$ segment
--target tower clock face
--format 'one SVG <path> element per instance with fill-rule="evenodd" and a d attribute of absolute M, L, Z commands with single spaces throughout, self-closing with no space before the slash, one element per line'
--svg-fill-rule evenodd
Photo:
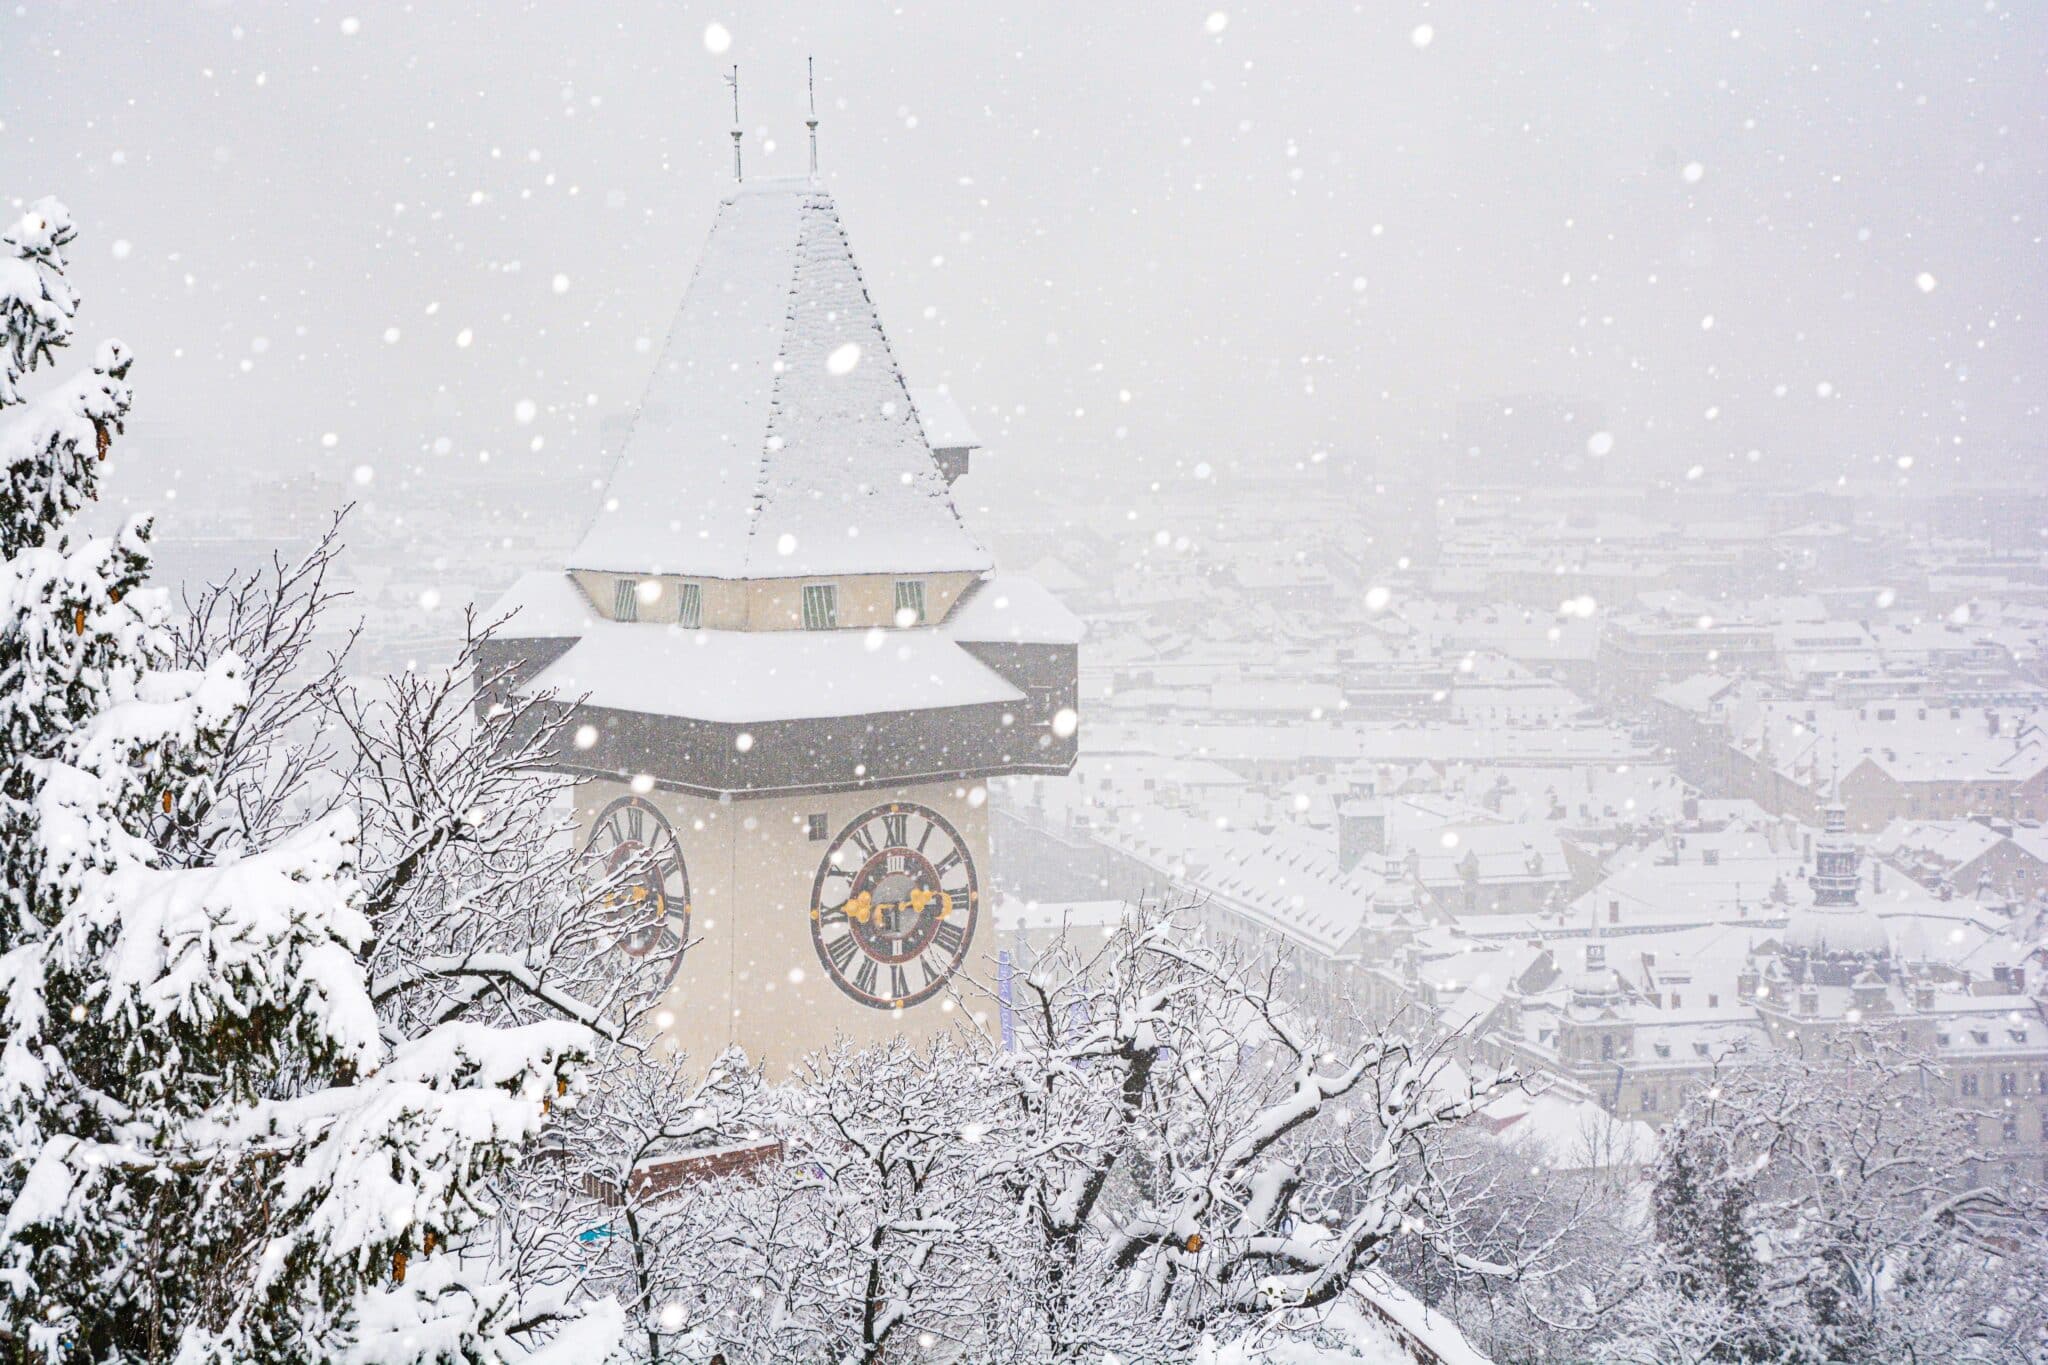
<path fill-rule="evenodd" d="M 861 1004 L 884 1009 L 917 1005 L 941 991 L 965 958 L 978 920 L 978 877 L 966 842 L 940 814 L 917 804 L 892 803 L 876 807 L 849 823 L 830 844 L 815 881 L 811 914 L 813 940 L 822 965 L 839 988 Z"/>
<path fill-rule="evenodd" d="M 689 941 L 690 895 L 687 871 L 679 843 L 664 816 L 655 806 L 635 795 L 614 800 L 597 818 L 585 851 L 587 874 L 600 883 L 599 909 L 618 930 L 617 948 L 630 960 L 653 960 L 661 965 L 658 986 L 665 987 L 680 967 L 682 947 Z"/>

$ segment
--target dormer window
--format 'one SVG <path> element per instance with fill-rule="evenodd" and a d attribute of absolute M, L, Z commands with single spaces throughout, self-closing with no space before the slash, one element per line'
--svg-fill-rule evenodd
<path fill-rule="evenodd" d="M 613 603 L 613 616 L 615 620 L 628 622 L 637 621 L 638 594 L 635 580 L 621 578 L 615 581 Z"/>
<path fill-rule="evenodd" d="M 806 584 L 802 590 L 802 624 L 806 630 L 827 630 L 837 628 L 837 597 L 836 584 Z"/>
<path fill-rule="evenodd" d="M 682 583 L 678 590 L 678 624 L 687 629 L 701 628 L 702 606 L 701 585 L 694 583 Z"/>
<path fill-rule="evenodd" d="M 897 625 L 911 625 L 922 624 L 926 622 L 925 585 L 924 580 L 898 580 L 895 584 L 895 612 Z"/>

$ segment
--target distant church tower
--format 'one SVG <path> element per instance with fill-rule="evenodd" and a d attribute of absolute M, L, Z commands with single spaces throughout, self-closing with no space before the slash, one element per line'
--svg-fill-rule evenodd
<path fill-rule="evenodd" d="M 675 1044 L 703 1058 L 734 1041 L 778 1070 L 841 1033 L 856 1041 L 934 1032 L 958 1020 L 945 1001 L 959 973 L 994 978 L 986 780 L 999 774 L 1066 774 L 1075 762 L 1079 623 L 1035 583 L 994 573 L 991 556 L 961 522 L 948 485 L 966 461 L 957 411 L 921 413 L 900 373 L 830 197 L 812 177 L 750 181 L 724 199 L 591 528 L 561 571 L 527 574 L 497 607 L 516 614 L 485 664 L 508 675 L 498 694 L 549 692 L 574 707 L 551 765 L 580 777 L 578 815 L 593 861 L 636 847 L 655 851 L 645 897 L 651 924 L 619 947 L 624 954 L 679 937 L 695 939 L 654 1016 Z"/>
<path fill-rule="evenodd" d="M 1891 979 L 1891 948 L 1884 924 L 1873 911 L 1860 905 L 1861 851 L 1848 830 L 1847 812 L 1837 798 L 1825 809 L 1823 834 L 1816 844 L 1813 870 L 1807 881 L 1813 898 L 1808 906 L 1794 906 L 1780 940 L 1789 974 L 1811 986 L 1847 986 L 1871 972 L 1876 982 Z"/>
<path fill-rule="evenodd" d="M 1848 831 L 1846 808 L 1838 801 L 1834 801 L 1825 809 L 1823 832 L 1816 845 L 1814 870 L 1809 879 L 1815 907 L 1851 907 L 1856 906 L 1860 884 L 1860 851 Z"/>

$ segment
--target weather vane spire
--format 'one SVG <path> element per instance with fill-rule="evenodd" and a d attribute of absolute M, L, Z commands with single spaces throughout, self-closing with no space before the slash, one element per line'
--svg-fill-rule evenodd
<path fill-rule="evenodd" d="M 807 56 L 807 85 L 809 101 L 809 110 L 806 124 L 809 134 L 809 169 L 812 177 L 816 177 L 819 170 L 817 132 L 819 121 L 816 111 L 814 58 Z"/>
<path fill-rule="evenodd" d="M 730 131 L 733 146 L 735 182 L 743 182 L 741 143 L 743 134 L 740 124 L 739 81 L 738 67 L 735 62 L 726 78 L 732 92 L 733 106 L 733 125 Z"/>

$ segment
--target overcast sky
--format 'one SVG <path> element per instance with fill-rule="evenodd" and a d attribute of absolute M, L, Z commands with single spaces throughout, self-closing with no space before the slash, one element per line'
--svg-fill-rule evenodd
<path fill-rule="evenodd" d="M 1465 398 L 1529 390 L 1582 394 L 1606 405 L 1618 460 L 1661 469 L 1761 455 L 1752 468 L 1864 473 L 1911 454 L 1923 473 L 2042 446 L 2044 207 L 2048 207 L 2048 8 L 1990 3 L 1608 5 L 970 3 L 707 5 L 641 0 L 570 3 L 31 3 L 0 17 L 0 196 L 60 195 L 75 211 L 87 336 L 120 335 L 137 350 L 138 421 L 162 473 L 422 465 L 462 480 L 488 450 L 497 469 L 602 471 L 600 422 L 635 399 L 730 174 L 725 66 L 739 62 L 749 173 L 801 171 L 804 55 L 817 55 L 825 173 L 912 384 L 948 383 L 993 445 L 989 487 L 1038 485 L 1103 467 L 1292 462 L 1310 450 L 1400 457 Z"/>

